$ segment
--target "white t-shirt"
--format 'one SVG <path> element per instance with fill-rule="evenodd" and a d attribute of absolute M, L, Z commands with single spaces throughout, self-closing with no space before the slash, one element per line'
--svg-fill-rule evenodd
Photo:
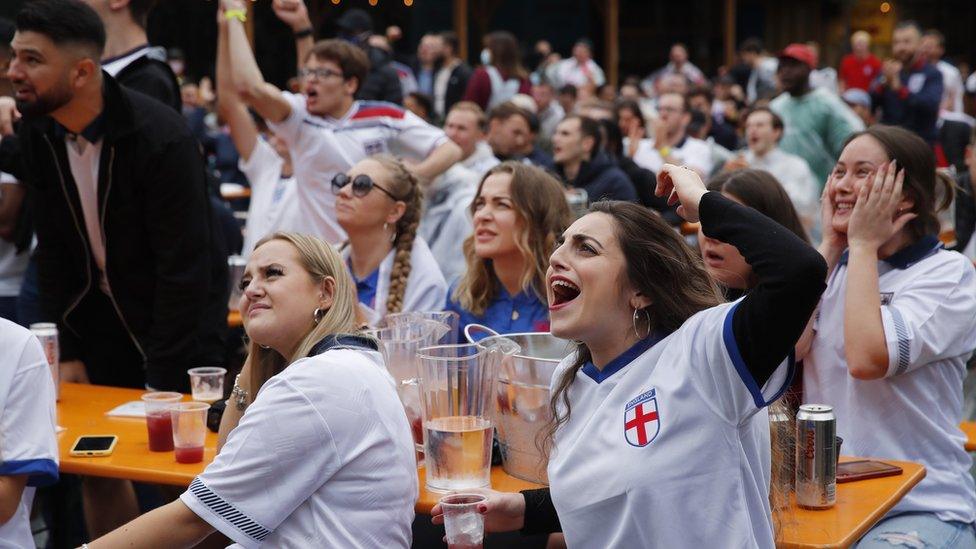
<path fill-rule="evenodd" d="M 0 408 L 0 476 L 29 475 L 27 483 L 13 517 L 0 527 L 0 548 L 20 549 L 34 546 L 30 525 L 30 512 L 36 487 L 52 484 L 58 480 L 58 450 L 55 432 L 55 392 L 50 370 L 40 342 L 26 329 L 0 317 Z"/>
<path fill-rule="evenodd" d="M 947 110 L 958 113 L 964 113 L 963 102 L 963 97 L 965 94 L 965 90 L 962 76 L 958 68 L 943 60 L 939 60 L 935 65 L 942 75 L 944 90 L 942 100 L 943 103 L 947 103 Z"/>
<path fill-rule="evenodd" d="M 686 137 L 678 146 L 672 147 L 670 155 L 677 164 L 686 166 L 698 172 L 703 178 L 708 176 L 712 171 L 711 152 L 706 142 L 692 137 Z M 644 168 L 659 173 L 664 162 L 658 151 L 658 147 L 649 139 L 641 140 L 633 157 L 634 162 Z"/>
<path fill-rule="evenodd" d="M 15 244 L 0 238 L 0 297 L 10 297 L 19 295 L 23 277 L 27 267 L 29 256 L 28 252 L 17 253 Z M 18 181 L 7 173 L 0 172 L 0 203 L 4 199 L 3 195 L 6 189 L 19 185 Z"/>
<path fill-rule="evenodd" d="M 784 392 L 792 374 L 792 362 L 785 360 L 761 390 L 745 366 L 732 333 L 732 318 L 737 302 L 712 307 L 693 316 L 676 331 L 649 347 L 654 337 L 643 340 L 599 371 L 590 364 L 580 369 L 568 391 L 572 412 L 569 420 L 557 431 L 548 471 L 552 498 L 569 547 L 713 547 L 717 546 L 774 548 L 773 527 L 768 499 L 771 474 L 770 434 L 765 406 Z M 563 359 L 552 378 L 555 385 L 575 357 Z"/>
<path fill-rule="evenodd" d="M 244 548 L 268 547 L 283 548 L 336 547 L 346 548 L 409 547 L 418 485 L 413 441 L 407 418 L 379 352 L 335 347 L 321 354 L 297 361 L 264 384 L 214 461 L 192 483 L 180 499 L 196 514 Z"/>
<path fill-rule="evenodd" d="M 335 197 L 331 190 L 331 181 L 336 172 L 345 172 L 357 162 L 373 154 L 386 153 L 418 160 L 424 159 L 438 146 L 448 139 L 442 130 L 427 123 L 412 113 L 393 103 L 366 101 L 355 101 L 349 111 L 339 119 L 318 117 L 307 113 L 304 95 L 281 92 L 292 108 L 286 120 L 276 123 L 268 122 L 271 129 L 289 144 L 298 185 L 296 191 L 296 214 L 288 229 L 314 235 L 334 244 L 345 241 L 345 234 L 335 218 Z"/>
<path fill-rule="evenodd" d="M 820 206 L 820 186 L 805 160 L 798 156 L 787 153 L 776 147 L 762 157 L 758 157 L 749 149 L 744 156 L 750 168 L 765 170 L 774 176 L 787 192 L 801 219 L 805 228 L 809 231 L 817 227 L 819 222 Z"/>
<path fill-rule="evenodd" d="M 423 238 L 418 234 L 414 240 L 411 251 L 411 270 L 408 277 L 401 312 L 422 311 L 440 311 L 445 306 L 448 286 L 437 262 Z M 373 308 L 360 304 L 366 314 L 368 323 L 374 326 L 387 315 L 386 304 L 389 295 L 390 277 L 395 258 L 396 248 L 389 252 L 380 265 Z M 344 260 L 348 259 L 351 252 L 350 246 L 345 246 L 342 255 Z"/>
<path fill-rule="evenodd" d="M 963 381 L 966 375 L 965 363 L 976 346 L 976 273 L 971 262 L 956 252 L 941 250 L 936 238 L 930 237 L 879 263 L 881 311 L 889 358 L 888 371 L 884 379 L 861 381 L 849 376 L 845 357 L 843 332 L 847 266 L 842 260 L 830 277 L 814 327 L 816 332 L 809 355 L 804 359 L 804 401 L 832 405 L 837 419 L 837 434 L 843 438 L 845 454 L 921 462 L 926 466 L 926 477 L 893 507 L 889 514 L 909 512 L 934 512 L 941 520 L 976 521 L 976 489 L 969 471 L 972 461 L 964 449 L 965 437 L 958 427 L 962 419 Z"/>
<path fill-rule="evenodd" d="M 242 253 L 245 257 L 249 255 L 258 241 L 265 236 L 284 227 L 288 221 L 295 217 L 296 204 L 295 197 L 295 177 L 283 177 L 280 172 L 284 162 L 271 145 L 262 138 L 258 138 L 248 160 L 239 159 L 239 168 L 246 176 L 250 184 L 251 194 Z"/>

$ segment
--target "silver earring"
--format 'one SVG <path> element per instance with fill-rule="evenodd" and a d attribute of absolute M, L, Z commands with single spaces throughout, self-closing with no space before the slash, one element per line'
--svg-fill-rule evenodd
<path fill-rule="evenodd" d="M 635 307 L 633 315 L 633 325 L 635 336 L 639 341 L 649 336 L 651 330 L 650 323 L 649 313 L 644 309 L 636 309 Z M 647 323 L 647 328 L 645 334 L 642 336 L 640 335 L 637 324 L 638 322 L 638 311 L 643 311 L 645 319 Z"/>
<path fill-rule="evenodd" d="M 317 307 L 313 312 L 313 320 L 315 324 L 318 324 L 321 320 L 324 315 L 324 311 L 320 308 Z"/>

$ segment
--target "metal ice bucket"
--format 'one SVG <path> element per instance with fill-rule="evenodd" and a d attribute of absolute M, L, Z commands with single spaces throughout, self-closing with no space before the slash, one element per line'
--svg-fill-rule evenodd
<path fill-rule="evenodd" d="M 501 338 L 509 339 L 521 347 L 521 351 L 503 362 L 499 369 L 496 387 L 496 428 L 502 454 L 504 470 L 509 474 L 521 479 L 540 484 L 548 484 L 546 469 L 547 461 L 540 450 L 537 439 L 549 423 L 551 416 L 549 407 L 551 379 L 558 363 L 575 349 L 572 342 L 553 336 L 549 333 L 518 333 L 501 335 L 487 327 L 471 323 L 465 329 L 465 335 L 469 341 L 488 344 L 493 340 Z"/>

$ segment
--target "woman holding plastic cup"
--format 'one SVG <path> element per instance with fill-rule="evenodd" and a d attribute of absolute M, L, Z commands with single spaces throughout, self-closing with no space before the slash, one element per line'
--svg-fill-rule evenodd
<path fill-rule="evenodd" d="M 409 547 L 417 483 L 413 443 L 407 419 L 374 341 L 357 335 L 355 287 L 339 255 L 328 244 L 310 236 L 278 232 L 260 241 L 251 255 L 241 283 L 243 322 L 251 341 L 249 358 L 228 403 L 223 429 L 230 432 L 216 458 L 180 498 L 137 519 L 89 545 L 93 547 L 190 547 L 217 530 L 244 547 Z"/>
<path fill-rule="evenodd" d="M 734 245 L 753 268 L 759 283 L 743 299 L 726 304 L 697 256 L 674 230 L 646 208 L 624 202 L 599 202 L 564 232 L 550 260 L 547 281 L 553 335 L 578 342 L 577 349 L 559 364 L 551 382 L 553 421 L 545 435 L 550 489 L 512 494 L 492 492 L 482 508 L 488 531 L 521 529 L 527 533 L 562 531 L 569 547 L 710 547 L 719 542 L 727 546 L 774 548 L 774 530 L 769 501 L 771 468 L 769 419 L 765 407 L 784 392 L 792 374 L 791 354 L 824 288 L 825 264 L 817 252 L 770 219 L 715 192 L 708 192 L 695 171 L 666 164 L 659 174 L 657 194 L 680 204 L 676 212 L 689 221 L 700 221 L 705 235 Z"/>
<path fill-rule="evenodd" d="M 544 332 L 550 329 L 545 277 L 548 255 L 552 251 L 556 238 L 570 223 L 571 215 L 561 183 L 542 169 L 510 160 L 492 168 L 482 180 L 470 209 L 473 219 L 473 232 L 465 241 L 463 246 L 467 265 L 466 273 L 450 291 L 445 309 L 459 313 L 459 341 L 465 341 L 464 328 L 473 323 L 485 325 L 499 333 Z"/>

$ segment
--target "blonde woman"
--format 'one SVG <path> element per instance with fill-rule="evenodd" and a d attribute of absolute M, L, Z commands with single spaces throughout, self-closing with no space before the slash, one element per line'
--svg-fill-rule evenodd
<path fill-rule="evenodd" d="M 227 407 L 224 430 L 235 420 L 238 407 L 246 409 L 215 460 L 193 482 L 180 499 L 144 515 L 90 544 L 93 548 L 192 547 L 217 530 L 244 547 L 410 547 L 417 487 L 414 451 L 407 419 L 374 341 L 350 334 L 356 332 L 356 294 L 340 256 L 328 244 L 309 236 L 277 232 L 257 243 L 240 284 L 243 291 L 240 307 L 251 344 L 249 360 Z"/>
<path fill-rule="evenodd" d="M 539 168 L 510 160 L 492 168 L 481 181 L 471 208 L 474 230 L 463 243 L 467 266 L 466 273 L 452 290 L 446 308 L 459 314 L 462 340 L 464 327 L 472 323 L 485 325 L 500 333 L 549 331 L 548 302 L 546 298 L 545 276 L 549 256 L 560 233 L 569 225 L 571 218 L 563 187 L 555 178 Z"/>
<path fill-rule="evenodd" d="M 358 162 L 346 173 L 337 173 L 332 182 L 332 192 L 337 195 L 336 204 L 337 220 L 349 237 L 343 248 L 343 256 L 355 282 L 357 296 L 369 324 L 374 325 L 389 313 L 441 310 L 446 296 L 447 285 L 437 263 L 423 239 L 416 235 L 421 216 L 422 198 L 416 177 L 399 161 L 388 155 L 376 155 Z"/>

